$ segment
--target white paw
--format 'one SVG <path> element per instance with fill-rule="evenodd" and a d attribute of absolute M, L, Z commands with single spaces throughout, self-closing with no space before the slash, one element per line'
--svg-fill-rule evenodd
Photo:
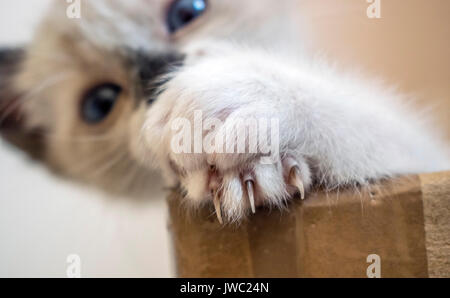
<path fill-rule="evenodd" d="M 181 182 L 187 193 L 187 199 L 193 202 L 208 202 L 214 204 L 217 217 L 220 222 L 238 222 L 251 213 L 255 213 L 257 207 L 272 207 L 281 208 L 285 206 L 287 200 L 297 193 L 301 199 L 305 199 L 305 194 L 312 182 L 310 169 L 303 159 L 295 159 L 291 157 L 286 157 L 269 164 L 262 164 L 259 159 L 244 164 L 235 168 L 223 170 L 215 165 L 210 165 L 206 168 L 192 173 L 184 173 Z"/>

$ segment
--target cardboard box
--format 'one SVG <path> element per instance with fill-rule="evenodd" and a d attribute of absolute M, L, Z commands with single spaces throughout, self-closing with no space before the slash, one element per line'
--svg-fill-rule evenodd
<path fill-rule="evenodd" d="M 287 211 L 268 211 L 263 209 L 239 226 L 233 225 L 223 226 L 219 224 L 212 209 L 200 210 L 196 215 L 189 215 L 180 205 L 179 194 L 173 194 L 169 199 L 171 227 L 179 277 L 315 277 L 367 277 L 379 272 L 382 277 L 450 277 L 450 172 L 406 177 L 357 191 L 351 190 L 329 193 L 319 191 L 308 195 L 307 201 L 291 203 Z"/>

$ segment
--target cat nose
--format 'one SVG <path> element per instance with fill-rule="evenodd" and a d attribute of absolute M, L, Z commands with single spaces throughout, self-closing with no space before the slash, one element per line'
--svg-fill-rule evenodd
<path fill-rule="evenodd" d="M 169 74 L 182 66 L 185 59 L 185 55 L 174 51 L 168 51 L 163 53 L 145 53 L 141 52 L 137 53 L 134 63 L 138 70 L 138 77 L 140 88 L 148 103 L 152 103 L 163 84 L 168 81 L 162 78 L 167 76 Z"/>
<path fill-rule="evenodd" d="M 139 53 L 136 62 L 139 72 L 139 78 L 144 82 L 148 82 L 177 68 L 182 66 L 185 58 L 185 55 L 175 52 L 170 52 L 166 53 L 161 53 L 147 54 Z"/>

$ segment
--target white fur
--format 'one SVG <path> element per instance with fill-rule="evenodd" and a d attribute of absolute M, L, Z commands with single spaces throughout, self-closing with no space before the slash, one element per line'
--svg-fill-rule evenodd
<path fill-rule="evenodd" d="M 222 206 L 228 219 L 232 221 L 242 218 L 249 209 L 241 181 L 242 173 L 250 168 L 255 173 L 259 199 L 266 204 L 280 205 L 288 196 L 281 162 L 287 155 L 302 165 L 306 188 L 311 182 L 311 167 L 315 167 L 314 178 L 330 189 L 344 185 L 366 184 L 369 179 L 378 179 L 396 175 L 444 170 L 450 168 L 449 160 L 444 148 L 418 120 L 421 116 L 400 103 L 401 96 L 378 85 L 338 73 L 323 64 L 279 57 L 276 53 L 270 53 L 252 48 L 243 48 L 233 44 L 224 45 L 219 52 L 215 51 L 209 52 L 208 47 L 203 44 L 203 55 L 190 60 L 189 64 L 181 70 L 169 84 L 167 90 L 148 111 L 146 125 L 149 129 L 144 130 L 146 144 L 159 144 L 147 148 L 155 155 L 157 160 L 170 160 L 187 172 L 189 182 L 184 184 L 190 198 L 197 202 L 203 199 L 211 199 L 206 181 L 209 164 L 214 164 L 218 170 L 224 173 Z M 194 110 L 202 110 L 206 117 L 223 117 L 224 109 L 235 116 L 248 117 L 278 117 L 280 121 L 280 161 L 274 165 L 260 165 L 255 154 L 227 155 L 189 154 L 173 154 L 170 149 L 170 140 L 174 133 L 170 127 L 171 120 L 181 117 L 193 120 Z M 170 115 L 167 123 L 161 119 Z M 309 165 L 305 160 L 314 161 Z M 218 45 L 215 41 L 212 50 Z"/>
<path fill-rule="evenodd" d="M 185 65 L 177 72 L 153 105 L 148 108 L 144 117 L 142 110 L 134 115 L 130 127 L 131 150 L 135 158 L 146 163 L 151 158 L 171 184 L 180 182 L 186 190 L 188 199 L 195 206 L 212 199 L 209 184 L 210 165 L 215 165 L 221 180 L 221 200 L 225 215 L 232 221 L 241 219 L 248 211 L 249 207 L 242 181 L 243 175 L 254 175 L 256 203 L 280 206 L 292 194 L 287 175 L 289 171 L 286 160 L 293 160 L 301 170 L 300 174 L 306 189 L 315 181 L 330 189 L 346 185 L 366 184 L 370 180 L 404 174 L 444 170 L 450 168 L 448 153 L 433 134 L 432 130 L 421 124 L 423 117 L 403 104 L 404 98 L 380 84 L 368 82 L 357 77 L 340 73 L 321 62 L 305 57 L 300 48 L 302 38 L 298 31 L 299 25 L 295 23 L 298 1 L 292 0 L 211 0 L 208 11 L 187 28 L 171 37 L 165 26 L 165 12 L 170 0 L 132 0 L 100 0 L 85 2 L 83 17 L 75 26 L 81 35 L 97 46 L 109 50 L 128 48 L 152 52 L 170 48 L 187 55 Z M 204 118 L 217 118 L 224 121 L 223 128 L 217 134 L 225 134 L 227 127 L 234 127 L 236 118 L 278 118 L 280 123 L 280 152 L 273 165 L 260 165 L 261 154 L 175 154 L 171 149 L 171 141 L 174 135 L 170 125 L 176 118 L 186 118 L 193 122 L 196 109 L 202 111 Z"/>

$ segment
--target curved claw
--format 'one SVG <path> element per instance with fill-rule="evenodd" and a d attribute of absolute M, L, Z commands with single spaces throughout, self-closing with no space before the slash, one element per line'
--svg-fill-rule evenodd
<path fill-rule="evenodd" d="M 221 209 L 221 205 L 219 196 L 219 192 L 214 193 L 216 194 L 213 193 L 213 197 L 214 197 L 213 201 L 216 213 L 216 215 L 220 224 L 223 224 L 222 214 Z"/>
<path fill-rule="evenodd" d="M 300 177 L 299 168 L 296 166 L 294 166 L 291 170 L 289 179 L 289 183 L 293 186 L 297 188 L 299 190 L 301 198 L 301 200 L 305 200 L 305 188 L 303 182 Z"/>
<path fill-rule="evenodd" d="M 256 214 L 256 210 L 254 194 L 254 188 L 253 181 L 251 180 L 247 180 L 246 183 L 247 190 L 248 196 L 250 202 L 251 208 L 253 214 Z"/>
<path fill-rule="evenodd" d="M 248 197 L 253 215 L 254 214 L 256 213 L 256 207 L 254 193 L 254 179 L 252 175 L 248 173 L 244 176 L 243 182 L 244 181 L 248 196 Z"/>

